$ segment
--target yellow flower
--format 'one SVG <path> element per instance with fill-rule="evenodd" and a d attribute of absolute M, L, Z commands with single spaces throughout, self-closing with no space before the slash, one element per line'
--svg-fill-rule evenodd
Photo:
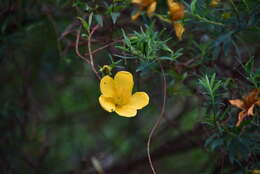
<path fill-rule="evenodd" d="M 126 71 L 120 71 L 115 75 L 114 79 L 108 75 L 103 77 L 100 82 L 100 89 L 102 94 L 99 98 L 99 101 L 104 110 L 111 112 L 115 111 L 118 115 L 126 117 L 133 117 L 137 114 L 137 110 L 142 108 L 146 106 L 149 102 L 149 96 L 144 92 L 136 92 L 132 95 L 132 91 L 134 84 L 133 77 L 131 73 Z"/>
<path fill-rule="evenodd" d="M 221 0 L 213 0 L 210 2 L 210 6 L 214 8 L 215 7 L 217 7 Z"/>
<path fill-rule="evenodd" d="M 229 100 L 229 103 L 243 110 L 238 114 L 238 120 L 236 124 L 236 126 L 239 126 L 242 121 L 243 121 L 245 117 L 249 116 L 253 116 L 254 115 L 253 111 L 255 106 L 256 105 L 260 106 L 260 98 L 257 98 L 258 94 L 259 96 L 260 91 L 259 89 L 255 89 L 248 93 L 250 94 L 246 96 L 241 100 L 239 99 Z"/>
<path fill-rule="evenodd" d="M 184 6 L 180 3 L 176 2 L 173 0 L 167 0 L 169 10 L 169 14 L 173 23 L 173 25 L 175 32 L 176 35 L 179 40 L 182 40 L 182 36 L 185 30 L 185 29 L 182 23 L 178 22 L 175 22 L 184 18 Z"/>
<path fill-rule="evenodd" d="M 132 3 L 136 4 L 139 8 L 140 9 L 136 14 L 131 17 L 132 20 L 136 20 L 140 15 L 141 14 L 140 10 L 145 10 L 145 8 L 148 15 L 149 16 L 151 16 L 154 11 L 156 10 L 156 6 L 157 4 L 156 0 L 132 0 Z"/>
<path fill-rule="evenodd" d="M 182 36 L 185 30 L 185 29 L 182 24 L 183 23 L 177 22 L 176 22 L 172 25 L 174 25 L 175 33 L 178 39 L 181 40 L 182 40 Z"/>

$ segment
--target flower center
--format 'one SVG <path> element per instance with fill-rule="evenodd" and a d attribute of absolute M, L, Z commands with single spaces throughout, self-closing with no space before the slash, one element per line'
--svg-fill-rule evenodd
<path fill-rule="evenodd" d="M 128 103 L 129 97 L 123 96 L 116 96 L 114 99 L 114 100 L 116 107 L 120 107 Z"/>

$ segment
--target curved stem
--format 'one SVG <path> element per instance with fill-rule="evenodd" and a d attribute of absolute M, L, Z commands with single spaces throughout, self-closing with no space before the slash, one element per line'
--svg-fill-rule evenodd
<path fill-rule="evenodd" d="M 92 70 L 100 81 L 101 78 L 98 73 L 96 69 L 94 64 L 92 52 L 91 47 L 91 38 L 96 29 L 100 26 L 96 25 L 92 30 L 89 35 L 88 40 L 88 52 L 90 59 L 90 63 Z"/>
<path fill-rule="evenodd" d="M 78 56 L 85 61 L 86 61 L 86 63 L 90 64 L 90 62 L 87 58 L 82 55 L 81 54 L 79 51 L 79 41 L 81 30 L 82 27 L 80 26 L 79 30 L 77 32 L 76 42 L 75 47 L 75 51 Z"/>
<path fill-rule="evenodd" d="M 162 119 L 165 112 L 166 98 L 166 82 L 165 73 L 162 65 L 160 62 L 161 73 L 162 71 L 163 83 L 163 89 L 162 87 L 163 91 L 162 90 L 163 94 L 163 103 L 160 115 L 156 122 L 152 128 L 150 132 L 147 144 L 147 153 L 150 166 L 153 172 L 153 174 L 157 174 L 153 165 L 152 160 L 150 153 L 150 146 L 152 137 L 155 131 L 158 127 Z"/>

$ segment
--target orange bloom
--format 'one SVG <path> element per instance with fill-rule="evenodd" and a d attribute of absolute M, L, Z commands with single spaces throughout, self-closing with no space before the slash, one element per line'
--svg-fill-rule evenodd
<path fill-rule="evenodd" d="M 184 17 L 184 7 L 181 3 L 175 2 L 172 0 L 168 0 L 167 3 L 168 1 L 169 14 L 173 22 L 179 20 L 183 19 Z"/>
<path fill-rule="evenodd" d="M 229 100 L 230 104 L 231 104 L 243 110 L 238 114 L 238 120 L 236 124 L 236 126 L 239 126 L 242 121 L 243 121 L 245 117 L 249 116 L 253 116 L 254 115 L 253 110 L 255 105 L 256 105 L 260 106 L 260 98 L 257 98 L 257 97 L 259 94 L 259 89 L 255 89 L 251 91 L 248 96 L 244 97 L 241 101 L 240 99 Z"/>
<path fill-rule="evenodd" d="M 179 40 L 182 40 L 182 36 L 185 30 L 185 29 L 182 23 L 180 22 L 175 22 L 184 18 L 184 6 L 180 3 L 176 2 L 173 0 L 167 0 L 169 10 L 169 14 L 173 23 L 173 25 L 175 32 L 176 35 Z"/>
<path fill-rule="evenodd" d="M 182 40 L 182 36 L 185 30 L 185 28 L 184 28 L 182 23 L 178 22 L 176 22 L 172 25 L 174 25 L 175 33 L 178 39 L 181 40 Z"/>
<path fill-rule="evenodd" d="M 157 4 L 156 0 L 132 0 L 132 3 L 136 4 L 139 8 L 140 9 L 138 12 L 131 17 L 132 20 L 136 20 L 141 14 L 140 10 L 143 10 L 145 10 L 145 8 L 148 15 L 149 16 L 151 16 L 154 11 L 156 10 L 156 6 Z"/>

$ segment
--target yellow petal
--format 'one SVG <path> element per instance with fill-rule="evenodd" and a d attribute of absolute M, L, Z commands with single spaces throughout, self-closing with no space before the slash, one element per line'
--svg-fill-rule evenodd
<path fill-rule="evenodd" d="M 131 20 L 135 21 L 136 20 L 138 19 L 141 14 L 141 12 L 139 10 L 137 13 L 132 16 L 131 15 Z"/>
<path fill-rule="evenodd" d="M 151 3 L 147 9 L 147 12 L 148 16 L 151 16 L 152 14 L 156 9 L 157 2 L 155 1 Z"/>
<path fill-rule="evenodd" d="M 178 39 L 181 40 L 182 40 L 182 36 L 185 30 L 185 29 L 182 24 L 183 23 L 175 22 L 174 25 L 175 33 Z"/>
<path fill-rule="evenodd" d="M 117 73 L 114 78 L 114 82 L 115 88 L 117 95 L 118 96 L 122 98 L 128 99 L 132 94 L 133 85 L 134 85 L 133 77 L 131 73 L 126 71 L 121 71 Z"/>
<path fill-rule="evenodd" d="M 102 94 L 99 98 L 99 102 L 103 109 L 109 112 L 111 112 L 115 111 L 115 105 L 112 98 L 106 97 L 103 95 Z"/>
<path fill-rule="evenodd" d="M 229 103 L 241 109 L 244 109 L 245 108 L 244 103 L 243 101 L 239 99 L 234 99 L 236 100 L 229 100 Z"/>
<path fill-rule="evenodd" d="M 247 114 L 253 116 L 254 115 L 253 110 L 255 105 L 253 104 L 248 110 Z"/>
<path fill-rule="evenodd" d="M 100 89 L 102 94 L 106 97 L 114 97 L 115 93 L 115 89 L 113 77 L 112 79 L 111 77 L 107 75 L 108 76 L 105 76 L 101 79 L 100 84 Z"/>
<path fill-rule="evenodd" d="M 137 93 L 133 93 L 135 94 L 131 96 L 130 99 L 129 103 L 127 104 L 128 106 L 136 109 L 140 109 L 146 106 L 147 104 L 148 106 L 149 100 L 149 96 L 144 92 L 135 92 Z"/>
<path fill-rule="evenodd" d="M 128 105 L 123 105 L 125 106 L 117 107 L 116 107 L 115 111 L 118 115 L 126 117 L 132 117 L 136 116 L 137 112 L 137 110 L 133 108 Z"/>
<path fill-rule="evenodd" d="M 172 0 L 167 0 L 167 3 L 170 11 L 174 11 L 174 12 L 179 9 L 179 7 L 178 3 Z"/>

